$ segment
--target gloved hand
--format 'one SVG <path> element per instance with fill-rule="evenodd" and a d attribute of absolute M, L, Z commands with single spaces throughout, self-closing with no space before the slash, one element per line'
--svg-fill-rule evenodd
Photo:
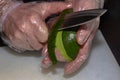
<path fill-rule="evenodd" d="M 82 46 L 79 50 L 78 54 L 75 60 L 71 62 L 67 62 L 65 60 L 60 53 L 61 52 L 57 49 L 55 49 L 55 54 L 58 61 L 66 62 L 66 64 L 64 69 L 64 73 L 66 74 L 70 74 L 76 71 L 77 71 L 87 58 L 87 57 L 89 54 L 91 44 L 95 34 L 98 28 L 99 24 L 99 18 L 97 18 L 97 19 L 91 22 L 84 25 L 82 25 L 78 31 L 76 35 L 77 35 L 76 37 L 78 44 L 82 45 Z M 72 4 L 72 8 L 73 6 L 74 11 L 78 11 L 91 9 L 102 8 L 103 6 L 103 2 L 105 1 L 101 0 L 68 0 L 65 2 L 71 2 Z M 43 49 L 42 54 L 44 57 L 43 61 L 42 62 L 43 67 L 45 68 L 49 67 L 52 63 L 48 55 L 47 44 L 46 44 Z M 54 20 L 51 21 L 54 23 Z"/>
<path fill-rule="evenodd" d="M 48 27 L 46 26 L 45 19 L 52 14 L 58 13 L 67 8 L 69 8 L 72 6 L 68 3 L 60 2 L 52 2 L 50 3 L 46 2 L 38 3 L 32 2 L 34 3 L 28 3 L 16 2 L 9 0 L 2 0 L 1 2 L 0 0 L 0 4 L 2 4 L 2 13 L 0 23 L 1 21 L 2 27 L 2 32 L 4 41 L 11 47 L 18 51 L 33 50 L 40 50 L 47 41 L 48 37 Z"/>

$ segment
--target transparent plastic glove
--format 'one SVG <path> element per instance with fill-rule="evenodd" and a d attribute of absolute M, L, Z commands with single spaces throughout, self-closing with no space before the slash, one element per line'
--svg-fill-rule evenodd
<path fill-rule="evenodd" d="M 55 2 L 47 3 L 49 2 L 35 3 L 36 2 L 30 3 L 20 3 L 19 5 L 15 4 L 17 3 L 12 1 L 10 2 L 14 4 L 10 6 L 9 7 L 11 8 L 6 8 L 6 14 L 1 17 L 3 17 L 1 21 L 2 21 L 2 30 L 4 41 L 7 41 L 5 42 L 9 44 L 8 45 L 18 51 L 33 50 L 40 50 L 43 46 L 43 44 L 47 42 L 48 36 L 48 27 L 46 26 L 45 19 L 52 14 L 58 13 L 67 8 L 71 7 L 71 5 L 67 3 L 61 2 Z M 18 6 L 15 6 L 16 5 Z"/>
<path fill-rule="evenodd" d="M 97 30 L 99 26 L 99 18 L 97 18 L 97 19 L 87 24 L 83 25 L 82 26 L 78 31 L 76 35 L 77 35 L 76 37 L 78 44 L 80 44 L 82 46 L 79 50 L 78 54 L 75 60 L 71 62 L 67 62 L 64 69 L 64 73 L 66 74 L 70 74 L 78 70 L 83 63 L 84 63 L 87 58 L 89 54 L 90 49 L 92 42 L 92 41 Z M 73 6 L 74 11 L 78 11 L 92 9 L 98 8 L 102 8 L 103 4 L 103 0 L 69 0 L 66 2 L 71 2 L 72 4 L 72 8 Z M 43 49 L 42 54 L 44 57 L 43 62 L 42 60 L 43 67 L 47 68 L 48 67 L 52 64 L 52 63 L 48 55 L 47 48 L 47 44 L 46 44 Z M 64 58 L 61 55 L 59 50 L 57 49 L 55 49 L 55 53 L 58 61 L 66 62 Z M 53 22 L 54 24 L 54 19 Z"/>

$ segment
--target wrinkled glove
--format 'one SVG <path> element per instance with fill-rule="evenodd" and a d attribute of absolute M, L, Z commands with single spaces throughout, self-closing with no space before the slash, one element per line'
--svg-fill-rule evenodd
<path fill-rule="evenodd" d="M 81 26 L 83 27 L 80 27 L 79 31 L 78 29 L 76 36 L 77 34 L 76 39 L 79 45 L 80 44 L 82 46 L 79 50 L 78 54 L 75 60 L 71 62 L 69 62 L 65 61 L 65 60 L 60 53 L 61 52 L 57 49 L 55 49 L 55 54 L 58 61 L 66 62 L 65 68 L 64 71 L 65 74 L 70 74 L 78 70 L 83 63 L 84 63 L 87 58 L 87 57 L 89 54 L 91 44 L 95 34 L 99 26 L 99 18 L 97 18 L 97 19 L 84 25 Z M 104 0 L 69 0 L 65 2 L 71 2 L 72 4 L 72 8 L 73 6 L 74 11 L 78 11 L 92 9 L 102 8 L 103 6 L 103 4 Z M 48 53 L 47 44 L 46 44 L 43 49 L 42 54 L 44 57 L 43 62 L 42 60 L 42 64 L 44 68 L 48 68 L 51 64 L 52 66 L 52 63 L 49 57 Z M 55 20 L 52 20 L 51 23 L 53 22 L 54 24 Z"/>
<path fill-rule="evenodd" d="M 37 2 L 27 3 L 17 2 L 9 0 L 4 0 L 0 1 L 0 6 L 2 3 L 2 8 L 1 6 L 2 11 L 0 12 L 2 12 L 0 21 L 2 25 L 1 26 L 2 37 L 5 42 L 12 48 L 15 48 L 13 49 L 18 51 L 33 50 L 40 50 L 47 41 L 48 37 L 48 27 L 46 26 L 45 19 L 52 14 L 58 13 L 67 8 L 69 8 L 72 6 L 68 3 L 60 2 L 55 2 L 47 3 L 49 2 L 35 3 Z"/>

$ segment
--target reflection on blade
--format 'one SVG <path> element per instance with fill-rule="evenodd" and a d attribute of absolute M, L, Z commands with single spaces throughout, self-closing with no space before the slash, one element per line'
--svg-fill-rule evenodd
<path fill-rule="evenodd" d="M 92 10 L 87 10 L 75 12 L 69 14 L 65 16 L 64 22 L 60 29 L 59 30 L 70 28 L 85 24 L 97 18 L 98 17 L 102 16 L 107 10 L 105 9 L 90 9 Z"/>

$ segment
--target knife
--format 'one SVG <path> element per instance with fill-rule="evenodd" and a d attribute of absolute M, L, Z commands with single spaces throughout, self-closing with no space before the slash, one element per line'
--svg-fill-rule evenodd
<path fill-rule="evenodd" d="M 60 30 L 71 28 L 79 26 L 87 23 L 103 15 L 107 10 L 105 9 L 89 9 L 91 10 L 87 10 L 75 12 L 70 13 L 65 16 L 64 21 L 62 25 L 59 29 Z"/>

